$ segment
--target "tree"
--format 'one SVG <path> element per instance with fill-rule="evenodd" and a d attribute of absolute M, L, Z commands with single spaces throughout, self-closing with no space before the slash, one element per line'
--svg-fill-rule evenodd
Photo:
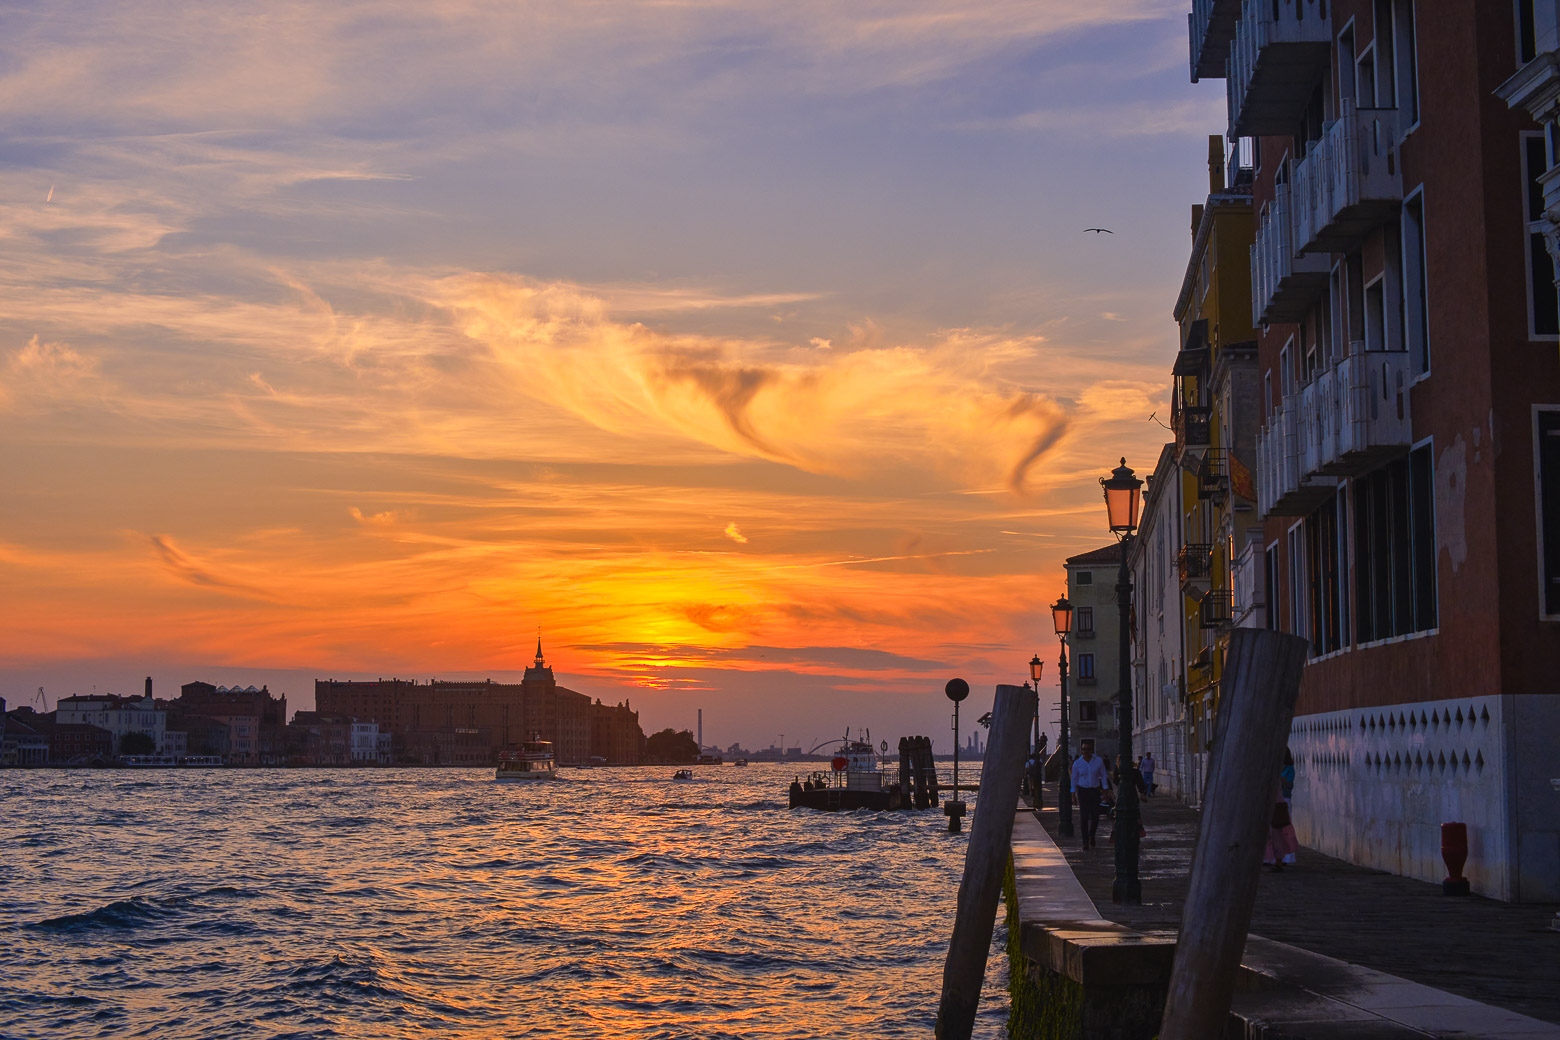
<path fill-rule="evenodd" d="M 668 728 L 648 736 L 646 748 L 648 758 L 653 761 L 673 763 L 693 763 L 697 758 L 700 751 L 691 731 L 687 730 L 678 731 Z"/>
<path fill-rule="evenodd" d="M 143 732 L 128 732 L 121 737 L 119 745 L 119 754 L 124 755 L 148 755 L 156 753 L 156 745 L 153 737 Z"/>

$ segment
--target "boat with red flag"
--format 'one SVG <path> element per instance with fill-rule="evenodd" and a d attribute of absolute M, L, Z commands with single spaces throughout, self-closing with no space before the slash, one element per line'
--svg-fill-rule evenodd
<path fill-rule="evenodd" d="M 829 771 L 816 771 L 805 780 L 794 778 L 789 789 L 789 807 L 824 811 L 850 811 L 860 809 L 879 811 L 906 808 L 910 804 L 898 781 L 891 782 L 882 769 L 878 753 L 871 744 L 870 732 L 860 732 L 853 739 L 848 729 L 844 737 L 821 744 L 813 752 L 832 744 L 834 748 Z M 886 753 L 888 744 L 884 742 L 881 750 Z"/>

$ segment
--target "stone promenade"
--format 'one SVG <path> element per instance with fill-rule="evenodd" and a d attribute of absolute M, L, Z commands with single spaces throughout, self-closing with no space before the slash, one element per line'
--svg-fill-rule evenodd
<path fill-rule="evenodd" d="M 1439 886 L 1352 865 L 1303 848 L 1297 865 L 1263 875 L 1250 931 L 1260 936 L 1560 1025 L 1560 933 L 1548 927 L 1556 912 L 1555 906 L 1514 905 L 1479 897 L 1443 897 Z M 1047 784 L 1041 822 L 1063 850 L 1075 875 L 1104 917 L 1142 931 L 1178 928 L 1198 821 L 1198 812 L 1164 795 L 1144 800 L 1142 816 L 1147 833 L 1141 854 L 1142 907 L 1117 906 L 1111 902 L 1114 850 L 1107 842 L 1111 821 L 1102 822 L 1098 848 L 1087 851 L 1058 835 L 1055 784 Z"/>

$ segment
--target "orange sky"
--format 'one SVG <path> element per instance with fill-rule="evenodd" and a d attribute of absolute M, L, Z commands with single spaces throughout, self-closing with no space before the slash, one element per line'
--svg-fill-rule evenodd
<path fill-rule="evenodd" d="M 144 10 L 111 60 L 75 7 L 22 23 L 0 89 L 10 164 L 0 176 L 0 560 L 0 695 L 14 703 L 157 675 L 159 683 L 272 680 L 307 707 L 313 675 L 501 676 L 525 665 L 539 627 L 564 681 L 585 693 L 642 704 L 648 726 L 686 725 L 703 705 L 709 738 L 752 742 L 866 724 L 891 735 L 942 726 L 942 680 L 1021 681 L 1030 654 L 1055 655 L 1042 607 L 1060 592 L 1059 559 L 1106 540 L 1097 480 L 1122 454 L 1145 470 L 1162 442 L 1173 302 L 1202 165 L 1198 119 L 1217 129 L 1219 98 L 1194 96 L 1184 82 L 1184 21 L 1170 4 L 1145 2 L 1090 16 L 1073 4 L 909 5 L 792 19 L 759 6 L 689 5 L 669 28 L 634 5 L 602 5 L 596 25 L 470 6 L 288 5 L 263 26 L 210 14 L 165 24 Z M 738 59 L 726 51 L 735 24 L 755 35 Z M 1077 237 L 1104 219 L 1119 235 Z"/>

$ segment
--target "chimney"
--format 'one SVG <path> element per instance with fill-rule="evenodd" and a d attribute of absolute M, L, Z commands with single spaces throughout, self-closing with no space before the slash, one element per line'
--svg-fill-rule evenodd
<path fill-rule="evenodd" d="M 1209 135 L 1208 144 L 1209 188 L 1211 194 L 1221 193 L 1225 187 L 1225 176 L 1224 163 L 1225 159 L 1224 140 L 1221 135 Z"/>
<path fill-rule="evenodd" d="M 702 729 L 702 707 L 697 714 L 697 741 L 701 755 L 703 752 Z"/>
<path fill-rule="evenodd" d="M 145 698 L 149 700 L 153 699 L 153 682 L 152 677 L 148 676 L 145 680 Z"/>

